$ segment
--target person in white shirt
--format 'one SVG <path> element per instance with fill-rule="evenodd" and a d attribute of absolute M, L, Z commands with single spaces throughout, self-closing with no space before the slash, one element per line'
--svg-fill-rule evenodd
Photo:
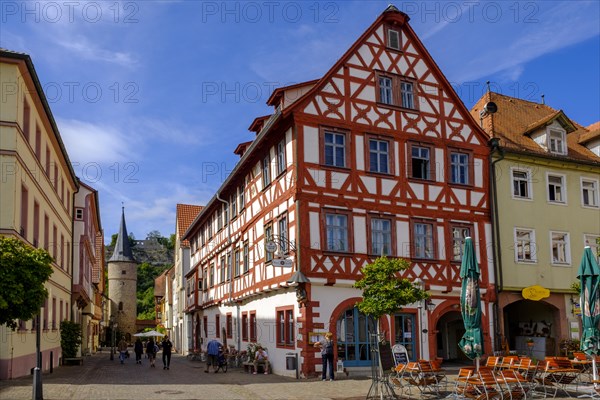
<path fill-rule="evenodd" d="M 261 363 L 264 367 L 264 375 L 268 374 L 269 369 L 269 365 L 268 354 L 266 350 L 259 346 L 255 354 L 254 361 L 254 370 L 253 374 L 257 374 L 258 366 Z"/>

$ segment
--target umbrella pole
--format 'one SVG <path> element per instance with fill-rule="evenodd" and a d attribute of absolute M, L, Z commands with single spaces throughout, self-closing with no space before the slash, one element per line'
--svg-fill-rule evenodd
<path fill-rule="evenodd" d="M 593 377 L 593 381 L 597 381 L 598 380 L 598 376 L 596 360 L 596 356 L 594 355 L 592 355 L 592 363 Z M 596 383 L 594 383 L 594 387 L 596 387 L 599 385 Z"/>
<path fill-rule="evenodd" d="M 480 358 L 478 357 L 476 357 L 476 370 L 478 373 L 480 366 Z"/>

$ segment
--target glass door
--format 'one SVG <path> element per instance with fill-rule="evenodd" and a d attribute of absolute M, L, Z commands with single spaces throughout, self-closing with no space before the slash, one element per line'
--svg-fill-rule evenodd
<path fill-rule="evenodd" d="M 360 312 L 356 307 L 346 310 L 337 321 L 337 339 L 338 359 L 343 359 L 346 366 L 370 366 L 370 352 L 369 333 L 375 333 L 375 325 L 373 319 Z"/>
<path fill-rule="evenodd" d="M 416 332 L 415 315 L 413 314 L 402 313 L 394 315 L 394 328 L 395 344 L 403 345 L 407 350 L 410 361 L 416 361 Z"/>

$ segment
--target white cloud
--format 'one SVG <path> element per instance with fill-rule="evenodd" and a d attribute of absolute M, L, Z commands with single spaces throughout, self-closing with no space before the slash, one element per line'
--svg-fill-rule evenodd
<path fill-rule="evenodd" d="M 73 119 L 57 120 L 61 135 L 66 147 L 72 162 L 81 164 L 92 163 L 111 163 L 119 161 L 130 161 L 133 145 L 124 139 L 128 136 L 125 133 L 112 126 L 97 124 Z"/>
<path fill-rule="evenodd" d="M 93 61 L 99 61 L 116 64 L 129 68 L 134 68 L 137 64 L 137 60 L 129 53 L 125 52 L 113 51 L 100 48 L 92 43 L 85 37 L 81 35 L 74 36 L 71 36 L 67 39 L 54 38 L 55 43 L 86 60 Z"/>

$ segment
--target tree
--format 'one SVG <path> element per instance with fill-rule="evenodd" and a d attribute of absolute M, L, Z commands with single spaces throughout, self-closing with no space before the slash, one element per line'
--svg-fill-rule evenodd
<path fill-rule="evenodd" d="M 29 320 L 38 314 L 43 303 L 48 296 L 48 292 L 44 285 L 53 272 L 51 265 L 53 260 L 46 250 L 33 248 L 21 241 L 10 237 L 0 237 L 0 325 L 5 324 L 14 330 L 17 326 L 17 320 Z"/>
<path fill-rule="evenodd" d="M 424 300 L 429 298 L 429 294 L 417 285 L 405 278 L 400 278 L 400 273 L 410 267 L 410 263 L 404 259 L 390 259 L 386 257 L 380 257 L 372 263 L 367 265 L 361 269 L 363 278 L 355 283 L 354 287 L 363 290 L 363 301 L 357 304 L 359 310 L 363 313 L 371 316 L 377 320 L 377 332 L 379 332 L 379 321 L 382 316 L 396 312 L 404 306 L 415 302 Z"/>
<path fill-rule="evenodd" d="M 76 357 L 77 351 L 80 346 L 82 342 L 81 326 L 77 323 L 65 320 L 60 322 L 61 340 L 61 345 L 63 356 L 63 358 L 71 358 Z"/>

